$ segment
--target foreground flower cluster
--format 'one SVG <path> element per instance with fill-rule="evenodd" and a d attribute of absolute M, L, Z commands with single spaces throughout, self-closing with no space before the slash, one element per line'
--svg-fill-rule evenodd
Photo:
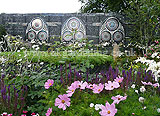
<path fill-rule="evenodd" d="M 59 106 L 57 107 L 64 110 L 66 110 L 67 107 L 70 107 L 71 103 L 70 104 L 71 99 L 70 98 L 74 93 L 76 90 L 77 89 L 83 90 L 85 89 L 89 89 L 93 91 L 93 93 L 99 94 L 100 93 L 105 89 L 106 90 L 110 90 L 110 91 L 120 87 L 120 83 L 123 81 L 123 77 L 118 77 L 112 82 L 113 81 L 108 81 L 108 83 L 103 84 L 101 83 L 97 84 L 93 84 L 81 81 L 80 83 L 80 81 L 76 81 L 74 82 L 69 86 L 67 92 L 66 90 L 66 94 L 60 95 L 55 100 L 55 106 Z M 115 108 L 115 104 L 119 104 L 119 102 L 124 100 L 128 97 L 126 96 L 124 96 L 124 97 L 120 95 L 116 95 L 118 96 L 112 96 L 112 98 L 110 99 L 114 100 L 112 104 L 110 105 L 108 102 L 104 105 L 106 106 L 101 105 L 97 105 L 96 107 L 102 110 L 98 113 L 102 116 L 106 116 L 106 115 L 110 116 L 114 116 L 117 112 L 117 109 Z M 48 89 L 49 89 L 50 86 L 53 86 L 54 81 L 49 79 L 45 84 L 45 88 Z M 49 116 L 51 114 L 52 110 L 53 109 L 49 108 L 46 114 L 46 116 Z"/>

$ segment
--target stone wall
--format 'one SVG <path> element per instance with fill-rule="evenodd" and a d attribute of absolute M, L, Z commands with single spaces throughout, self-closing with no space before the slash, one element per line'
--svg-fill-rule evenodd
<path fill-rule="evenodd" d="M 43 19 L 46 23 L 48 27 L 49 37 L 56 36 L 56 37 L 60 37 L 61 35 L 62 27 L 65 21 L 71 17 L 76 17 L 80 19 L 84 24 L 86 29 L 86 37 L 90 40 L 94 40 L 94 43 L 99 43 L 99 35 L 100 29 L 103 24 L 108 17 L 116 17 L 120 21 L 124 28 L 125 32 L 125 34 L 126 38 L 129 34 L 128 28 L 126 23 L 125 22 L 125 18 L 120 15 L 112 13 L 108 14 L 100 14 L 96 13 L 90 14 L 83 13 L 85 14 L 77 13 L 64 14 L 62 13 L 44 13 L 40 14 L 41 13 L 37 14 L 0 14 L 0 24 L 3 24 L 7 30 L 8 33 L 14 35 L 19 35 L 25 38 L 27 26 L 29 22 L 30 23 L 33 18 L 37 18 L 38 17 Z M 126 30 L 127 28 L 127 32 Z"/>

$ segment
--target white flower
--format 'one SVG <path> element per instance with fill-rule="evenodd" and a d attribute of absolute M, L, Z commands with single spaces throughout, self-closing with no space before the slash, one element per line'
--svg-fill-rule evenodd
<path fill-rule="evenodd" d="M 26 47 L 23 47 L 19 49 L 23 50 L 26 49 L 24 48 Z"/>
<path fill-rule="evenodd" d="M 17 50 L 17 52 L 20 52 L 20 50 Z"/>
<path fill-rule="evenodd" d="M 6 59 L 2 57 L 1 56 L 0 60 L 2 64 L 5 63 Z"/>
<path fill-rule="evenodd" d="M 140 93 L 141 91 L 142 93 L 146 91 L 145 87 L 143 85 L 140 89 Z"/>
<path fill-rule="evenodd" d="M 95 106 L 95 110 L 97 110 L 101 109 L 102 104 L 96 104 Z"/>
<path fill-rule="evenodd" d="M 157 112 L 160 113 L 160 108 L 159 109 L 158 107 Z"/>
<path fill-rule="evenodd" d="M 135 91 L 138 95 L 138 90 L 136 90 Z"/>
<path fill-rule="evenodd" d="M 21 54 L 17 55 L 20 56 L 21 56 Z"/>
<path fill-rule="evenodd" d="M 32 47 L 33 49 L 39 47 L 38 45 L 33 45 Z"/>
<path fill-rule="evenodd" d="M 26 58 L 27 56 L 28 55 L 23 56 Z"/>
<path fill-rule="evenodd" d="M 135 88 L 135 84 L 134 84 L 130 87 L 134 89 Z"/>
<path fill-rule="evenodd" d="M 146 62 L 146 58 L 145 57 L 141 57 L 136 60 L 134 61 L 137 62 L 135 63 L 140 62 L 144 64 Z"/>
<path fill-rule="evenodd" d="M 143 103 L 144 102 L 144 98 L 143 97 L 139 97 L 139 102 Z"/>
<path fill-rule="evenodd" d="M 43 65 L 44 63 L 45 62 L 41 62 L 40 65 Z"/>
<path fill-rule="evenodd" d="M 158 55 L 158 52 L 156 52 L 152 54 L 151 57 L 154 58 Z"/>
<path fill-rule="evenodd" d="M 94 104 L 92 103 L 91 102 L 90 107 L 94 107 Z"/>
<path fill-rule="evenodd" d="M 18 61 L 17 59 L 17 62 L 21 62 L 22 60 L 23 59 L 19 59 Z"/>
<path fill-rule="evenodd" d="M 145 110 L 146 108 L 146 106 L 145 106 L 141 109 Z"/>
<path fill-rule="evenodd" d="M 37 43 L 33 40 L 31 40 L 31 43 Z"/>
<path fill-rule="evenodd" d="M 39 50 L 39 48 L 38 46 L 35 50 L 37 50 L 35 51 Z"/>
<path fill-rule="evenodd" d="M 32 64 L 29 64 L 28 67 L 31 67 Z"/>

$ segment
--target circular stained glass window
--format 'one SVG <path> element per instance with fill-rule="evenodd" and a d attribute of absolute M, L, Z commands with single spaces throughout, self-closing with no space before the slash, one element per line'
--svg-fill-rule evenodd
<path fill-rule="evenodd" d="M 43 23 L 41 19 L 36 19 L 34 20 L 33 20 L 31 24 L 33 29 L 37 31 L 41 30 L 43 26 Z"/>
<path fill-rule="evenodd" d="M 123 37 L 123 33 L 119 31 L 116 31 L 113 35 L 113 37 L 114 41 L 118 42 L 122 41 Z"/>
<path fill-rule="evenodd" d="M 74 30 L 72 29 L 77 30 L 79 28 L 80 24 L 79 20 L 75 18 L 73 18 L 69 20 L 67 24 L 67 25 L 70 30 Z"/>
<path fill-rule="evenodd" d="M 38 34 L 38 39 L 41 40 L 46 40 L 47 38 L 47 33 L 44 31 L 40 31 Z"/>
<path fill-rule="evenodd" d="M 64 33 L 62 37 L 65 41 L 69 41 L 73 39 L 73 37 L 71 33 L 72 32 L 67 31 L 65 32 Z"/>
<path fill-rule="evenodd" d="M 114 18 L 110 18 L 112 19 L 108 19 L 106 25 L 107 29 L 111 31 L 115 31 L 119 26 L 119 25 L 118 21 Z"/>
<path fill-rule="evenodd" d="M 83 32 L 79 31 L 80 32 L 76 32 L 75 37 L 76 40 L 80 40 L 84 38 L 84 36 Z"/>
<path fill-rule="evenodd" d="M 101 39 L 104 41 L 109 41 L 111 39 L 111 35 L 110 32 L 106 31 L 105 31 L 101 33 Z"/>
<path fill-rule="evenodd" d="M 32 40 L 35 39 L 36 39 L 36 33 L 33 31 L 29 31 L 27 34 L 28 39 Z"/>

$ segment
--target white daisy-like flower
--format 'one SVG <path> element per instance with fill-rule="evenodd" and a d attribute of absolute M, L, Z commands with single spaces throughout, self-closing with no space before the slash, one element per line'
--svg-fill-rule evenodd
<path fill-rule="evenodd" d="M 144 86 L 143 85 L 140 89 L 140 92 L 144 93 L 146 90 Z"/>
<path fill-rule="evenodd" d="M 17 52 L 20 52 L 20 50 L 17 50 Z"/>
<path fill-rule="evenodd" d="M 35 50 L 36 50 L 36 51 L 40 49 L 38 46 Z"/>
<path fill-rule="evenodd" d="M 135 88 L 135 84 L 134 84 L 130 87 L 134 89 Z"/>
<path fill-rule="evenodd" d="M 17 62 L 21 62 L 22 60 L 23 59 L 19 59 L 18 61 L 17 59 Z"/>
<path fill-rule="evenodd" d="M 91 102 L 90 107 L 94 107 L 94 104 L 92 103 Z"/>
<path fill-rule="evenodd" d="M 43 65 L 44 63 L 45 62 L 41 62 L 40 65 Z"/>
<path fill-rule="evenodd" d="M 23 47 L 19 49 L 23 50 L 26 49 L 24 48 L 26 47 Z"/>
<path fill-rule="evenodd" d="M 136 90 L 135 91 L 138 95 L 138 90 Z"/>
<path fill-rule="evenodd" d="M 143 97 L 139 97 L 139 102 L 143 103 L 145 99 Z"/>
<path fill-rule="evenodd" d="M 160 113 L 160 108 L 159 109 L 158 107 L 157 112 Z"/>
<path fill-rule="evenodd" d="M 30 68 L 32 64 L 29 64 L 28 67 Z"/>
<path fill-rule="evenodd" d="M 95 110 L 100 110 L 102 105 L 103 104 L 96 104 L 95 106 Z"/>

